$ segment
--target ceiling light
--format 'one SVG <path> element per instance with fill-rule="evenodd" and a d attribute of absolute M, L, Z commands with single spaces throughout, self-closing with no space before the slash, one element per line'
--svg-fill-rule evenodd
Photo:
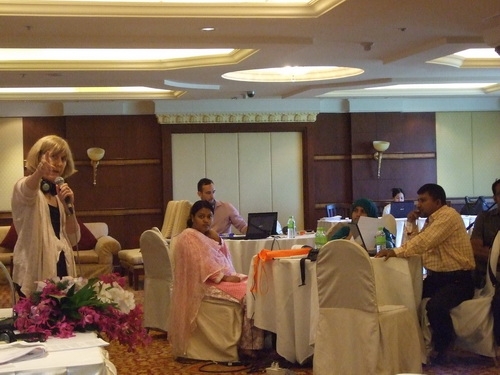
<path fill-rule="evenodd" d="M 445 89 L 451 90 L 462 89 L 477 89 L 486 87 L 495 84 L 493 83 L 436 83 L 432 84 L 400 84 L 387 86 L 366 88 L 366 90 L 406 90 L 411 89 L 416 90 L 423 89 L 427 89 L 431 90 L 438 89 L 444 90 Z"/>
<path fill-rule="evenodd" d="M 183 59 L 190 58 L 217 55 L 227 55 L 235 50 L 230 48 L 210 49 L 110 49 L 74 48 L 29 48 L 25 49 L 19 48 L 0 48 L 0 61 L 34 61 L 38 60 L 51 61 L 114 61 L 118 60 L 123 61 L 134 61 Z"/>
<path fill-rule="evenodd" d="M 466 58 L 473 58 L 477 59 L 482 58 L 491 58 L 500 59 L 500 58 L 493 48 L 472 48 L 470 49 L 465 50 L 455 53 L 454 54 L 454 55 Z"/>
<path fill-rule="evenodd" d="M 346 67 L 328 66 L 292 66 L 283 67 L 259 69 L 236 71 L 223 74 L 223 78 L 231 80 L 251 82 L 304 82 L 337 79 L 358 75 L 364 72 L 362 69 Z"/>
<path fill-rule="evenodd" d="M 106 16 L 117 17 L 181 17 L 228 18 L 240 17 L 251 18 L 317 18 L 331 10 L 346 0 L 199 0 L 195 1 L 187 0 L 54 0 L 50 1 L 30 0 L 11 0 L 7 2 L 2 0 L 2 15 L 45 16 L 51 16 L 102 17 Z"/>
<path fill-rule="evenodd" d="M 458 68 L 500 68 L 500 56 L 496 53 L 494 48 L 473 48 L 454 53 L 452 54 L 428 61 L 427 63 L 446 65 Z"/>
<path fill-rule="evenodd" d="M 22 72 L 31 71 L 105 71 L 109 70 L 116 71 L 122 70 L 133 71 L 169 70 L 237 64 L 258 51 L 250 49 L 216 48 L 208 49 L 96 49 L 36 48 L 23 49 L 9 48 L 0 48 L 0 71 L 18 71 Z"/>
<path fill-rule="evenodd" d="M 125 87 L 10 87 L 0 88 L 0 100 L 70 100 L 74 99 L 83 100 L 92 100 L 147 99 L 176 99 L 184 94 L 184 91 L 164 90 L 139 86 L 129 86 Z"/>
<path fill-rule="evenodd" d="M 397 96 L 441 96 L 443 95 L 450 96 L 471 95 L 500 94 L 500 85 L 497 83 L 444 83 L 422 84 L 399 84 L 348 90 L 336 90 L 321 95 L 318 97 L 340 97 L 355 96 L 359 97 L 382 96 L 386 97 Z"/>

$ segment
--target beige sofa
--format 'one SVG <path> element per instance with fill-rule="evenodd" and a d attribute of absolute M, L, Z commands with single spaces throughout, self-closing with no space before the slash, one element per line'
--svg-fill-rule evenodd
<path fill-rule="evenodd" d="M 103 222 L 94 222 L 92 223 L 84 223 L 97 240 L 95 248 L 90 250 L 83 250 L 75 251 L 75 260 L 77 264 L 77 274 L 86 278 L 90 278 L 113 272 L 113 258 L 116 257 L 121 247 L 120 243 L 115 239 L 108 235 L 108 225 Z M 7 269 L 11 269 L 12 265 L 13 252 L 12 249 L 8 249 L 0 246 L 0 261 L 5 265 Z M 0 244 L 4 240 L 11 226 L 0 226 Z M 3 275 L 0 279 L 4 282 L 6 281 Z"/>

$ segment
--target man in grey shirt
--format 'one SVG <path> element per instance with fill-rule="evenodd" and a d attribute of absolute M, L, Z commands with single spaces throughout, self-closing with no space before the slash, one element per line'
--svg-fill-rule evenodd
<path fill-rule="evenodd" d="M 500 181 L 498 178 L 492 185 L 493 198 L 496 204 L 496 208 L 490 209 L 488 211 L 482 212 L 477 216 L 474 226 L 473 232 L 471 236 L 471 244 L 473 248 L 476 262 L 476 281 L 476 287 L 484 285 L 485 278 L 489 276 L 487 272 L 487 264 L 490 253 L 491 247 L 497 234 L 500 229 L 500 213 L 498 206 L 500 199 Z M 494 334 L 497 345 L 500 345 L 500 290 L 497 286 L 492 305 L 494 321 Z"/>

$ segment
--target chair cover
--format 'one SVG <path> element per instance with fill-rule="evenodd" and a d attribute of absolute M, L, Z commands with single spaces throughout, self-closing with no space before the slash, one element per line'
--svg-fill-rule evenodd
<path fill-rule="evenodd" d="M 188 344 L 186 358 L 202 360 L 208 360 L 220 362 L 235 362 L 239 361 L 238 350 L 238 343 L 241 338 L 243 314 L 241 305 L 223 300 L 208 298 L 202 301 L 196 320 L 197 327 L 189 339 Z"/>
<path fill-rule="evenodd" d="M 450 313 L 456 335 L 455 345 L 465 350 L 496 359 L 496 347 L 493 332 L 493 317 L 491 311 L 491 304 L 495 289 L 488 275 L 483 289 L 477 290 L 473 299 L 464 301 L 458 306 L 452 309 Z M 422 300 L 420 308 L 420 316 L 424 339 L 428 353 L 432 350 L 431 342 L 432 338 L 432 334 L 426 313 L 425 307 L 429 299 L 428 297 Z M 496 271 L 500 249 L 500 234 L 497 233 L 490 254 L 487 266 Z"/>
<path fill-rule="evenodd" d="M 173 227 L 170 239 L 175 236 L 187 228 L 187 221 L 189 217 L 190 210 L 193 204 L 187 200 L 182 200 L 177 202 L 177 208 Z"/>
<path fill-rule="evenodd" d="M 397 222 L 395 218 L 392 214 L 385 214 L 387 215 L 383 215 L 381 219 L 383 223 L 383 226 L 392 234 L 396 237 L 397 237 Z"/>
<path fill-rule="evenodd" d="M 165 212 L 163 223 L 161 230 L 161 232 L 165 238 L 171 238 L 172 229 L 174 224 L 175 218 L 175 212 L 177 208 L 177 201 L 172 201 L 168 202 Z"/>
<path fill-rule="evenodd" d="M 169 239 L 173 237 L 179 233 L 187 227 L 187 221 L 192 204 L 186 200 L 181 200 L 177 201 L 169 201 L 166 209 L 163 223 L 162 227 L 161 232 L 165 238 Z"/>
<path fill-rule="evenodd" d="M 385 374 L 392 375 L 399 372 L 421 372 L 420 342 L 415 318 L 405 306 L 399 305 L 378 306 L 377 303 L 374 274 L 370 259 L 366 251 L 354 242 L 345 240 L 335 240 L 327 243 L 319 253 L 317 261 L 317 274 L 319 309 L 319 316 L 313 361 L 314 375 Z"/>
<path fill-rule="evenodd" d="M 170 310 L 171 292 L 173 283 L 172 270 L 170 259 L 168 255 L 168 248 L 166 241 L 161 232 L 156 228 L 144 231 L 140 238 L 140 246 L 143 259 L 144 269 L 144 327 L 157 329 L 168 332 Z"/>

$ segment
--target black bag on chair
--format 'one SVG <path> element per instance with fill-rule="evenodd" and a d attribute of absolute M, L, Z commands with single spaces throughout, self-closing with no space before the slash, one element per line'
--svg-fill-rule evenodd
<path fill-rule="evenodd" d="M 314 248 L 309 247 L 311 246 L 305 245 L 304 244 L 303 248 L 310 248 L 310 250 L 307 256 L 308 257 L 302 258 L 300 260 L 301 283 L 299 286 L 304 286 L 305 284 L 305 260 L 307 259 L 312 261 L 316 261 L 320 249 Z"/>
<path fill-rule="evenodd" d="M 480 212 L 487 211 L 489 208 L 484 197 L 480 196 L 475 200 L 472 199 L 467 196 L 465 196 L 465 204 L 462 208 L 460 212 L 461 215 L 478 215 Z"/>

